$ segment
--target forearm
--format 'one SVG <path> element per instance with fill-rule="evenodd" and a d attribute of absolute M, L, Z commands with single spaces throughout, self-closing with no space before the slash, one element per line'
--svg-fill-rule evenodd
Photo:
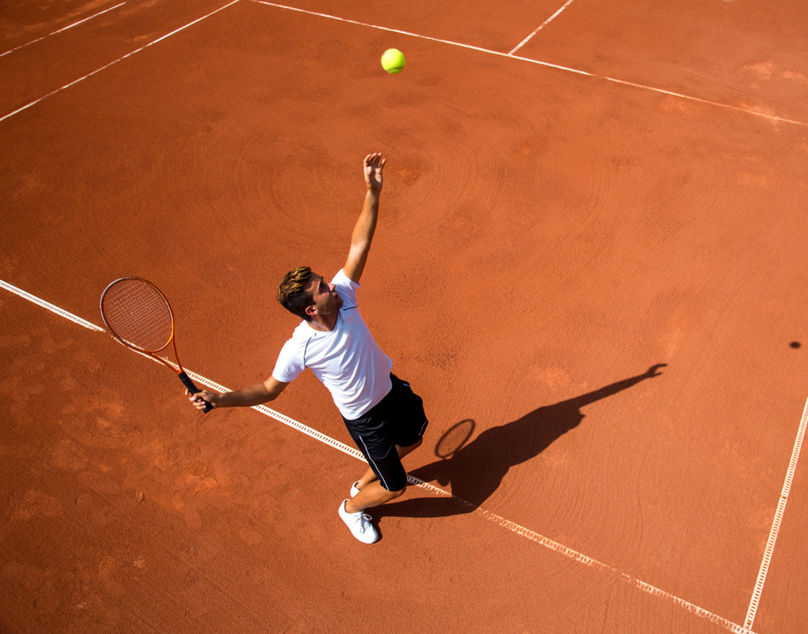
<path fill-rule="evenodd" d="M 249 407 L 264 403 L 272 400 L 278 395 L 269 392 L 264 383 L 260 383 L 242 389 L 217 395 L 214 403 L 216 407 Z"/>
<path fill-rule="evenodd" d="M 385 162 L 380 153 L 366 155 L 364 162 L 364 173 L 367 189 L 360 214 L 355 224 L 351 237 L 351 243 L 347 259 L 343 269 L 348 278 L 358 283 L 363 272 L 376 228 L 382 184 L 382 169 Z"/>
<path fill-rule="evenodd" d="M 378 216 L 380 192 L 368 189 L 364 199 L 362 209 L 352 232 L 351 243 L 352 247 L 363 247 L 368 248 L 375 232 Z"/>

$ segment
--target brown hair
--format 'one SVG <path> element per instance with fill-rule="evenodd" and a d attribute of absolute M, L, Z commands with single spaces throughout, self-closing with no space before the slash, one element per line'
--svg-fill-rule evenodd
<path fill-rule="evenodd" d="M 309 283 L 311 274 L 311 269 L 307 266 L 298 266 L 298 267 L 286 273 L 279 284 L 277 290 L 277 299 L 287 310 L 307 321 L 310 321 L 310 316 L 306 314 L 305 309 L 313 303 L 311 294 L 305 290 Z"/>

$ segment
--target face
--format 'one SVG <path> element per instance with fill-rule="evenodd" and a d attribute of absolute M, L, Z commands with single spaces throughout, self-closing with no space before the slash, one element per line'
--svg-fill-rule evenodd
<path fill-rule="evenodd" d="M 342 307 L 343 302 L 337 293 L 333 284 L 326 283 L 322 277 L 312 272 L 307 290 L 311 294 L 313 305 L 306 308 L 307 312 L 314 310 L 313 314 L 326 315 L 335 313 Z"/>

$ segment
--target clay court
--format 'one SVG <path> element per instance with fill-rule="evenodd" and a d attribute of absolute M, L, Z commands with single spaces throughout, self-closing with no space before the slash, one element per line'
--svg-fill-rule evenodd
<path fill-rule="evenodd" d="M 0 629 L 6 631 L 315 632 L 802 632 L 807 628 L 808 476 L 800 451 L 807 422 L 808 333 L 802 308 L 808 301 L 805 237 L 808 188 L 808 35 L 804 2 L 764 0 L 413 2 L 205 0 L 54 0 L 46 4 L 11 0 L 0 9 L 0 189 L 4 210 L 0 245 L 2 386 L 0 576 Z M 152 280 L 172 300 L 181 362 L 201 386 L 238 388 L 266 379 L 297 320 L 274 301 L 281 274 L 301 262 L 330 277 L 342 265 L 364 193 L 362 158 L 372 151 L 387 156 L 379 224 L 359 295 L 363 316 L 395 368 L 424 399 L 430 422 L 423 446 L 405 459 L 413 483 L 401 499 L 371 511 L 383 538 L 371 547 L 355 541 L 337 516 L 337 507 L 364 467 L 326 390 L 308 371 L 267 408 L 196 412 L 169 370 L 118 345 L 103 329 L 97 301 L 108 282 L 133 274 Z M 406 53 L 404 73 L 385 74 L 378 58 L 390 46 Z"/>

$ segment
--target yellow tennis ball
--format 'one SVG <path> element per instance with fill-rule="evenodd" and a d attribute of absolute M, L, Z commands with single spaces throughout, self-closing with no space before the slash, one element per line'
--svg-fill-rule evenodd
<path fill-rule="evenodd" d="M 391 74 L 399 73 L 405 68 L 405 58 L 402 52 L 395 48 L 390 48 L 384 52 L 381 58 L 381 64 L 384 70 Z"/>

